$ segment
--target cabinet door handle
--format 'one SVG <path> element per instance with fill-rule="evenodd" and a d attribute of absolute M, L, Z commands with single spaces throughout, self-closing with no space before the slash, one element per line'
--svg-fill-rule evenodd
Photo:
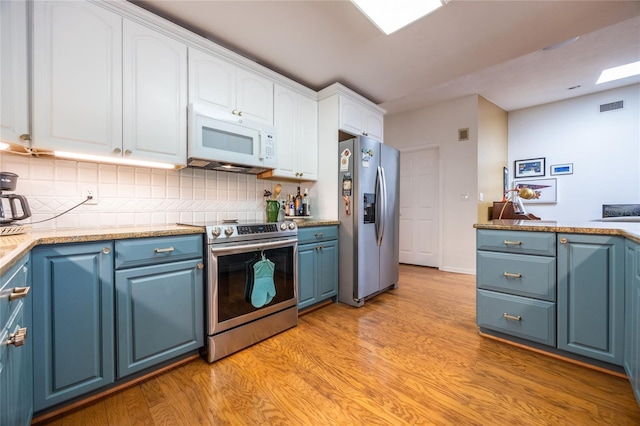
<path fill-rule="evenodd" d="M 102 252 L 105 254 L 109 254 L 111 251 L 112 250 L 108 247 L 104 247 L 106 248 L 103 248 Z"/>
<path fill-rule="evenodd" d="M 560 238 L 560 240 L 559 240 L 561 244 L 566 244 L 568 241 L 568 239 L 563 237 L 564 238 Z"/>
<path fill-rule="evenodd" d="M 27 328 L 25 327 L 23 328 L 19 328 L 18 331 L 9 335 L 9 338 L 6 343 L 7 346 L 12 345 L 16 347 L 23 346 L 27 335 Z"/>
<path fill-rule="evenodd" d="M 508 245 L 520 245 L 523 243 L 520 241 L 511 241 L 505 240 L 504 239 L 503 244 Z"/>
<path fill-rule="evenodd" d="M 521 278 L 522 276 L 522 274 L 518 273 L 513 273 L 505 272 L 504 271 L 503 276 L 508 277 L 517 278 Z"/>
<path fill-rule="evenodd" d="M 15 287 L 12 292 L 9 296 L 9 301 L 13 301 L 21 298 L 25 298 L 28 294 L 30 290 L 30 287 Z"/>
<path fill-rule="evenodd" d="M 521 316 L 514 316 L 507 313 L 503 313 L 503 318 L 510 320 L 519 321 L 521 321 Z"/>
<path fill-rule="evenodd" d="M 204 264 L 201 262 L 197 264 L 197 268 L 199 269 L 203 269 L 204 268 Z"/>
<path fill-rule="evenodd" d="M 121 154 L 122 150 L 119 148 L 115 148 L 113 152 L 116 154 Z"/>
<path fill-rule="evenodd" d="M 169 247 L 165 248 L 156 248 L 154 249 L 155 253 L 165 253 L 172 252 L 175 250 L 174 247 Z"/>
<path fill-rule="evenodd" d="M 24 141 L 28 141 L 31 140 L 31 136 L 28 134 L 22 134 L 19 136 L 20 140 Z"/>

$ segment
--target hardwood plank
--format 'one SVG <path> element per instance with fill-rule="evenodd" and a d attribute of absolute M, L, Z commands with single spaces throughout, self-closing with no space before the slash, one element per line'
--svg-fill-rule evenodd
<path fill-rule="evenodd" d="M 102 420 L 100 402 L 106 412 L 106 425 L 244 425 L 248 424 L 313 425 L 394 425 L 398 424 L 473 425 L 515 424 L 524 425 L 640 425 L 640 409 L 625 379 L 480 336 L 475 321 L 475 276 L 443 272 L 430 268 L 401 265 L 400 287 L 368 301 L 361 308 L 332 304 L 301 316 L 298 326 L 212 364 L 198 359 L 145 381 L 57 419 L 48 424 L 77 424 L 93 415 Z"/>

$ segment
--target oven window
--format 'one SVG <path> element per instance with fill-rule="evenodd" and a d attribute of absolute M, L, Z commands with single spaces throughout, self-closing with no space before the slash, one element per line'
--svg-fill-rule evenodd
<path fill-rule="evenodd" d="M 270 302 L 258 308 L 254 307 L 251 302 L 251 293 L 253 285 L 253 264 L 261 258 L 261 251 L 219 256 L 218 260 L 218 323 L 223 322 L 293 298 L 295 281 L 294 282 L 293 246 L 263 251 L 265 257 L 275 264 L 275 268 L 273 276 L 276 294 Z"/>

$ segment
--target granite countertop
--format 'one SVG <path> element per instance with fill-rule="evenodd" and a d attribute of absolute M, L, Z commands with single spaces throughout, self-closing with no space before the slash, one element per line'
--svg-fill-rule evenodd
<path fill-rule="evenodd" d="M 29 232 L 24 234 L 5 236 L 0 237 L 0 275 L 4 273 L 35 246 L 40 245 L 120 239 L 165 236 L 204 233 L 204 228 L 178 225 L 159 225 L 154 226 L 109 227 L 105 228 L 84 228 Z"/>
<path fill-rule="evenodd" d="M 573 233 L 603 235 L 621 235 L 640 244 L 640 223 L 636 222 L 618 221 L 588 221 L 582 222 L 560 221 L 534 220 L 511 220 L 503 219 L 474 224 L 474 228 L 480 229 L 511 230 L 542 232 L 552 232 Z"/>
<path fill-rule="evenodd" d="M 299 228 L 318 226 L 325 226 L 340 225 L 340 221 L 338 220 L 332 220 L 310 219 L 306 220 L 302 219 L 304 220 L 295 220 Z"/>
<path fill-rule="evenodd" d="M 151 226 L 108 227 L 100 228 L 78 228 L 44 231 L 35 231 L 17 235 L 0 236 L 0 275 L 5 273 L 12 266 L 24 255 L 28 253 L 32 248 L 38 245 L 70 243 L 136 238 L 153 237 L 192 234 L 201 234 L 205 232 L 204 228 L 200 227 L 180 225 L 157 225 Z M 338 220 L 309 219 L 296 221 L 299 228 L 315 226 L 328 226 L 341 224 Z"/>

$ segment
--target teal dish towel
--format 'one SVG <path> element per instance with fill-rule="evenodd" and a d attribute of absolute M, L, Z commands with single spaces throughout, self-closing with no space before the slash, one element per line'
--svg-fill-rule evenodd
<path fill-rule="evenodd" d="M 275 264 L 266 258 L 263 253 L 262 259 L 253 265 L 254 271 L 254 281 L 251 296 L 251 302 L 254 307 L 259 308 L 271 302 L 276 294 L 274 279 Z"/>

